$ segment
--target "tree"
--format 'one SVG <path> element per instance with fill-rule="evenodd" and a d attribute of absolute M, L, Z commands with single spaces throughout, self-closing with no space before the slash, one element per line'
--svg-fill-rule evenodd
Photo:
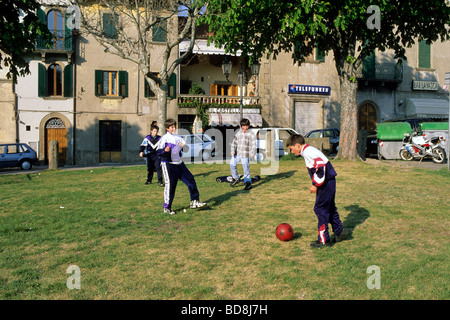
<path fill-rule="evenodd" d="M 3 66 L 9 69 L 7 73 L 7 78 L 14 78 L 15 82 L 18 75 L 23 76 L 30 73 L 29 64 L 25 59 L 26 55 L 34 51 L 38 37 L 45 39 L 51 39 L 51 34 L 46 26 L 41 24 L 36 12 L 40 5 L 34 0 L 2 0 L 0 3 L 0 68 Z"/>
<path fill-rule="evenodd" d="M 424 40 L 429 43 L 439 40 L 444 41 L 450 39 L 449 26 L 450 7 L 442 0 L 344 0 L 328 1 L 314 0 L 292 1 L 254 0 L 211 0 L 206 20 L 213 32 L 212 41 L 219 45 L 223 45 L 230 52 L 242 51 L 244 55 L 251 55 L 253 59 L 259 59 L 264 55 L 276 57 L 280 52 L 289 52 L 294 51 L 293 60 L 302 63 L 315 47 L 324 52 L 332 52 L 340 82 L 341 126 L 339 157 L 353 160 L 357 159 L 357 92 L 356 71 L 364 59 L 376 49 L 382 51 L 392 49 L 396 59 L 406 59 L 405 48 L 410 47 L 418 40 Z"/>
<path fill-rule="evenodd" d="M 157 97 L 158 113 L 158 123 L 164 124 L 167 116 L 167 106 L 168 84 L 171 76 L 175 71 L 178 65 L 186 59 L 192 51 L 194 45 L 196 28 L 198 19 L 209 3 L 205 0 L 188 0 L 184 1 L 170 0 L 108 0 L 86 1 L 76 0 L 77 5 L 80 6 L 82 28 L 88 33 L 94 36 L 97 41 L 110 53 L 137 64 L 144 77 Z M 178 57 L 178 44 L 185 39 L 190 39 L 190 45 L 185 53 Z M 150 67 L 152 59 L 162 60 L 159 74 L 152 73 Z M 164 43 L 164 48 L 162 56 L 151 56 L 155 46 L 155 42 Z M 178 23 L 179 14 L 184 16 L 183 23 Z M 109 14 L 106 19 L 105 12 Z"/>

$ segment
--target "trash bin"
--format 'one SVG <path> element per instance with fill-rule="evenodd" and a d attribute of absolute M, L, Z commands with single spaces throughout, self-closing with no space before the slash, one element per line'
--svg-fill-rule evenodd
<path fill-rule="evenodd" d="M 410 124 L 407 122 L 388 122 L 384 123 L 377 124 L 377 137 L 379 142 L 378 149 L 378 157 L 381 159 L 400 159 L 399 152 L 403 144 L 402 141 L 404 137 L 405 133 L 411 134 L 412 130 Z"/>

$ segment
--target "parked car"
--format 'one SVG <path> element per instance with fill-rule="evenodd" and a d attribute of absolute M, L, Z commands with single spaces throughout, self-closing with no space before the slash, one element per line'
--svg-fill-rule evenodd
<path fill-rule="evenodd" d="M 205 134 L 192 134 L 188 135 L 180 135 L 185 140 L 186 144 L 186 148 L 183 149 L 187 151 L 182 152 L 182 158 L 186 158 L 191 159 L 193 158 L 207 160 L 211 158 L 211 156 L 215 156 L 215 141 L 209 136 Z"/>
<path fill-rule="evenodd" d="M 331 151 L 333 153 L 337 153 L 339 146 L 339 142 L 340 130 L 336 128 L 330 128 L 326 129 L 321 129 L 313 130 L 309 132 L 305 135 L 305 138 L 324 138 L 329 137 L 330 141 Z"/>
<path fill-rule="evenodd" d="M 24 170 L 28 170 L 32 168 L 32 164 L 33 165 L 37 163 L 37 155 L 35 151 L 31 147 L 26 144 L 22 143 L 13 143 L 9 144 L 0 144 L 0 168 L 11 167 L 19 167 Z"/>
<path fill-rule="evenodd" d="M 252 128 L 248 129 L 255 133 L 257 137 L 257 153 L 253 159 L 257 161 L 262 161 L 266 159 L 267 155 L 267 138 L 273 139 L 275 148 L 275 157 L 279 158 L 290 152 L 284 148 L 286 141 L 291 135 L 298 134 L 294 129 L 290 128 L 268 127 L 266 128 Z"/>

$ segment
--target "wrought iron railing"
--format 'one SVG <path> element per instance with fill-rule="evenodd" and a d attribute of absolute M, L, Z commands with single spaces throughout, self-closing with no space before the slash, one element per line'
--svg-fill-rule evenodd
<path fill-rule="evenodd" d="M 372 63 L 364 62 L 358 69 L 356 73 L 356 78 L 363 80 L 371 80 L 388 81 L 392 81 L 399 82 L 403 80 L 403 68 L 401 64 L 391 63 Z"/>
<path fill-rule="evenodd" d="M 38 37 L 36 45 L 36 50 L 55 51 L 73 51 L 73 38 L 72 33 L 68 34 L 61 30 L 56 31 L 50 30 L 54 36 L 52 40 L 48 42 L 43 39 Z"/>

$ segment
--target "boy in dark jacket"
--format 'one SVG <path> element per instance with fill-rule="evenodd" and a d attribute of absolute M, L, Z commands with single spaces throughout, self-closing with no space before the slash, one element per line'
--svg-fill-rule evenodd
<path fill-rule="evenodd" d="M 145 183 L 146 185 L 151 184 L 153 177 L 153 173 L 156 168 L 159 186 L 163 186 L 163 178 L 162 174 L 161 165 L 160 166 L 161 161 L 160 156 L 156 153 L 157 144 L 162 137 L 158 135 L 159 127 L 155 125 L 152 125 L 151 130 L 151 134 L 147 135 L 144 139 L 140 146 L 140 157 L 145 157 L 147 164 L 147 180 Z"/>
<path fill-rule="evenodd" d="M 307 169 L 312 181 L 312 185 L 310 188 L 310 193 L 316 193 L 316 199 L 314 211 L 318 219 L 318 236 L 317 241 L 311 243 L 311 247 L 318 248 L 326 246 L 330 246 L 330 237 L 328 231 L 328 224 L 331 224 L 335 236 L 336 242 L 342 241 L 348 233 L 343 228 L 335 203 L 336 185 L 335 175 L 337 175 L 331 163 L 321 151 L 305 143 L 304 137 L 300 135 L 293 135 L 287 140 L 287 145 L 291 151 L 297 156 L 301 155 L 304 158 Z"/>

